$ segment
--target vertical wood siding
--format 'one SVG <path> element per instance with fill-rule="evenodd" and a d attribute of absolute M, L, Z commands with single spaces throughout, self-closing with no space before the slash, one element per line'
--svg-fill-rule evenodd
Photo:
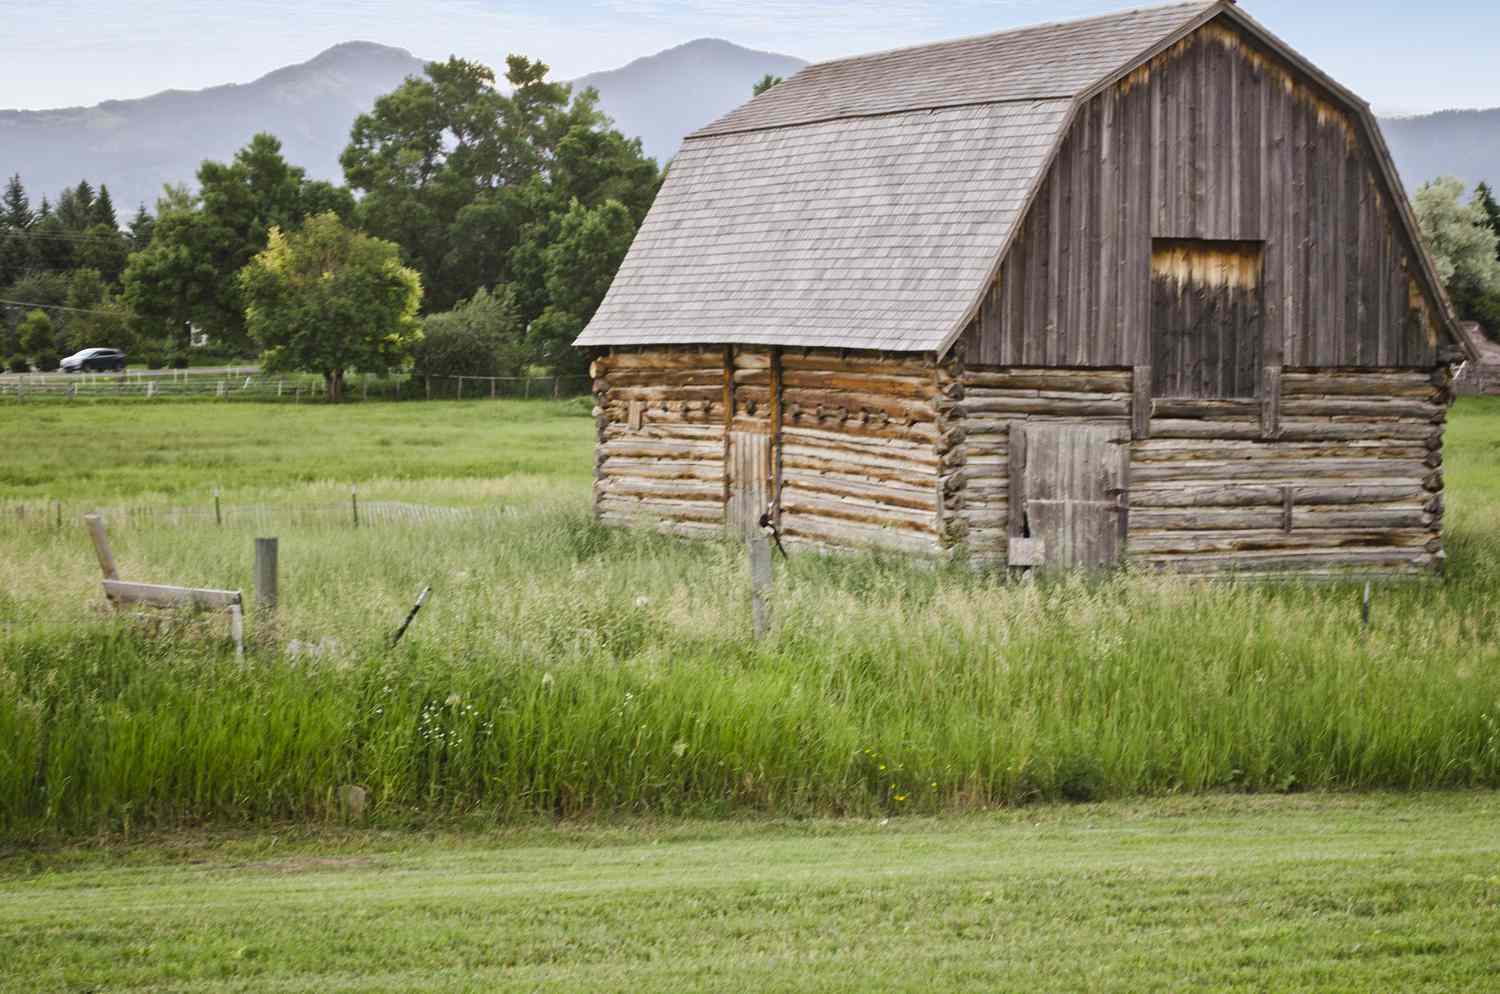
<path fill-rule="evenodd" d="M 1397 220 L 1396 209 L 1359 124 L 1317 87 L 1237 31 L 1215 21 L 1084 105 L 967 336 L 969 361 L 994 366 L 1119 367 L 1150 364 L 1152 238 L 1264 241 L 1265 332 L 1263 365 L 1430 368 L 1437 364 L 1437 307 L 1421 287 L 1415 255 Z"/>

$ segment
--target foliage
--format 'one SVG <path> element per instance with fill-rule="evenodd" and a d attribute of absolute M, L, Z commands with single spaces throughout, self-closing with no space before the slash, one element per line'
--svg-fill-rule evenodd
<path fill-rule="evenodd" d="M 67 306 L 71 309 L 66 327 L 64 351 L 71 352 L 90 347 L 109 347 L 129 350 L 135 345 L 130 330 L 130 315 L 123 303 L 111 292 L 109 282 L 97 269 L 81 268 L 73 272 L 67 296 Z"/>
<path fill-rule="evenodd" d="M 768 73 L 752 86 L 752 96 L 756 98 L 785 80 L 781 77 Z"/>
<path fill-rule="evenodd" d="M 559 369 L 576 370 L 587 364 L 583 355 L 571 345 L 597 310 L 634 237 L 637 223 L 623 204 L 609 199 L 593 210 L 585 207 L 576 198 L 560 223 L 557 236 L 543 252 L 545 286 L 549 304 L 532 324 L 529 337 L 534 357 Z"/>
<path fill-rule="evenodd" d="M 1500 234 L 1491 228 L 1489 217 L 1480 198 L 1463 202 L 1464 185 L 1459 179 L 1445 178 L 1424 184 L 1415 195 L 1414 206 L 1423 235 L 1432 253 L 1437 270 L 1461 319 L 1478 321 L 1491 328 L 1500 326 Z"/>
<path fill-rule="evenodd" d="M 155 336 L 169 336 L 185 349 L 188 322 L 198 326 L 218 342 L 232 348 L 250 345 L 238 274 L 267 243 L 268 233 L 274 226 L 291 231 L 312 211 L 337 213 L 347 217 L 353 210 L 352 195 L 322 182 L 308 182 L 304 170 L 284 161 L 280 141 L 262 132 L 236 153 L 232 163 L 204 162 L 198 171 L 198 195 L 168 188 L 159 204 L 148 247 L 132 255 L 124 274 L 125 296 L 133 311 L 156 326 Z"/>
<path fill-rule="evenodd" d="M 447 308 L 482 288 L 512 284 L 523 322 L 530 324 L 556 303 L 549 296 L 545 256 L 574 200 L 591 209 L 612 200 L 624 205 L 636 226 L 646 214 L 661 179 L 655 163 L 643 155 L 639 141 L 624 138 L 596 108 L 597 95 L 591 89 L 575 95 L 567 85 L 548 81 L 546 65 L 516 55 L 507 59 L 508 96 L 496 90 L 493 70 L 458 58 L 428 66 L 426 78 L 410 79 L 359 119 L 342 160 L 349 185 L 365 192 L 359 214 L 370 232 L 399 242 L 406 258 L 423 273 L 430 308 Z M 552 354 L 536 354 L 533 362 L 555 362 Z"/>
<path fill-rule="evenodd" d="M 428 316 L 423 322 L 423 334 L 414 351 L 414 376 L 463 376 L 502 377 L 520 373 L 528 355 L 524 340 L 525 332 L 511 287 L 500 287 L 494 291 L 482 290 L 449 311 Z"/>
<path fill-rule="evenodd" d="M 238 281 L 246 303 L 245 323 L 252 338 L 263 351 L 262 362 L 267 371 L 306 370 L 324 374 L 331 400 L 340 400 L 345 370 L 380 372 L 403 365 L 421 331 L 416 317 L 423 293 L 417 273 L 401 266 L 396 245 L 351 230 L 332 212 L 308 218 L 301 229 L 288 235 L 273 226 L 265 249 L 245 267 Z"/>
<path fill-rule="evenodd" d="M 23 353 L 34 361 L 43 355 L 53 353 L 56 349 L 55 330 L 52 320 L 46 312 L 38 308 L 27 313 L 18 326 L 18 335 L 20 347 Z"/>
<path fill-rule="evenodd" d="M 6 367 L 9 372 L 14 373 L 21 374 L 29 372 L 31 368 L 28 360 L 24 357 L 18 354 L 12 354 L 6 361 Z"/>
<path fill-rule="evenodd" d="M 5 192 L 0 197 L 0 226 L 22 231 L 30 227 L 34 217 L 21 177 L 17 174 L 10 177 L 6 184 Z"/>

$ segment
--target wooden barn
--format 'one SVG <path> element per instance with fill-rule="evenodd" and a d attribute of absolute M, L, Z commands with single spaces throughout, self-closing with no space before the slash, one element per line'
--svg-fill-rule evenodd
<path fill-rule="evenodd" d="M 1442 446 L 1453 364 L 1466 352 L 1370 107 L 1287 47 L 1232 3 L 1200 1 L 815 64 L 688 138 L 600 310 L 576 344 L 593 352 L 598 434 L 595 510 L 604 523 L 650 523 L 686 536 L 752 528 L 767 514 L 788 547 L 887 548 L 930 557 L 961 555 L 980 565 L 1100 567 L 1124 562 L 1210 575 L 1427 575 L 1442 564 Z"/>

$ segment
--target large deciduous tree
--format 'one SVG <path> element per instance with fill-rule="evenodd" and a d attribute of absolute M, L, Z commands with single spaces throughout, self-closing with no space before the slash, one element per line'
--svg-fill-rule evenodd
<path fill-rule="evenodd" d="M 196 196 L 182 189 L 166 189 L 151 227 L 149 246 L 131 256 L 123 277 L 126 297 L 134 311 L 184 343 L 188 321 L 199 326 L 220 344 L 239 349 L 251 345 L 245 323 L 245 305 L 237 275 L 268 243 L 268 233 L 274 226 L 290 231 L 312 212 L 333 211 L 347 217 L 353 210 L 352 194 L 321 181 L 307 182 L 304 169 L 287 163 L 275 136 L 259 133 L 227 164 L 206 160 L 198 171 L 199 191 Z"/>
<path fill-rule="evenodd" d="M 1423 235 L 1432 253 L 1435 265 L 1460 318 L 1478 321 L 1493 331 L 1500 322 L 1500 238 L 1490 225 L 1490 219 L 1480 199 L 1463 200 L 1464 184 L 1458 179 L 1444 178 L 1422 185 L 1414 199 L 1414 206 Z"/>
<path fill-rule="evenodd" d="M 425 77 L 409 79 L 357 120 L 342 160 L 348 185 L 365 193 L 359 213 L 367 230 L 400 243 L 408 261 L 423 273 L 429 309 L 444 309 L 486 287 L 516 282 L 516 299 L 526 322 L 537 318 L 548 305 L 542 256 L 574 199 L 591 208 L 610 198 L 625 204 L 637 224 L 648 208 L 660 181 L 656 164 L 642 154 L 640 145 L 611 130 L 591 89 L 574 95 L 568 85 L 548 81 L 546 65 L 517 55 L 507 59 L 508 96 L 496 90 L 493 70 L 458 58 L 428 66 Z"/>
<path fill-rule="evenodd" d="M 285 233 L 278 227 L 270 230 L 267 247 L 253 258 L 237 279 L 246 304 L 246 325 L 253 340 L 262 350 L 262 361 L 267 371 L 306 370 L 323 374 L 330 400 L 341 400 L 346 371 L 382 372 L 404 364 L 420 335 L 418 315 L 422 294 L 420 278 L 414 271 L 401 265 L 398 248 L 392 243 L 351 230 L 332 212 L 309 217 L 299 230 Z"/>

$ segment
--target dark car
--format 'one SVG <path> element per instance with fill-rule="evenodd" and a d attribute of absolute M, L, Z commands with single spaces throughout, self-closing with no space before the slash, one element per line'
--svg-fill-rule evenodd
<path fill-rule="evenodd" d="M 60 366 L 63 371 L 69 373 L 95 371 L 124 371 L 127 363 L 126 352 L 107 348 L 91 348 L 82 350 L 61 360 Z"/>

